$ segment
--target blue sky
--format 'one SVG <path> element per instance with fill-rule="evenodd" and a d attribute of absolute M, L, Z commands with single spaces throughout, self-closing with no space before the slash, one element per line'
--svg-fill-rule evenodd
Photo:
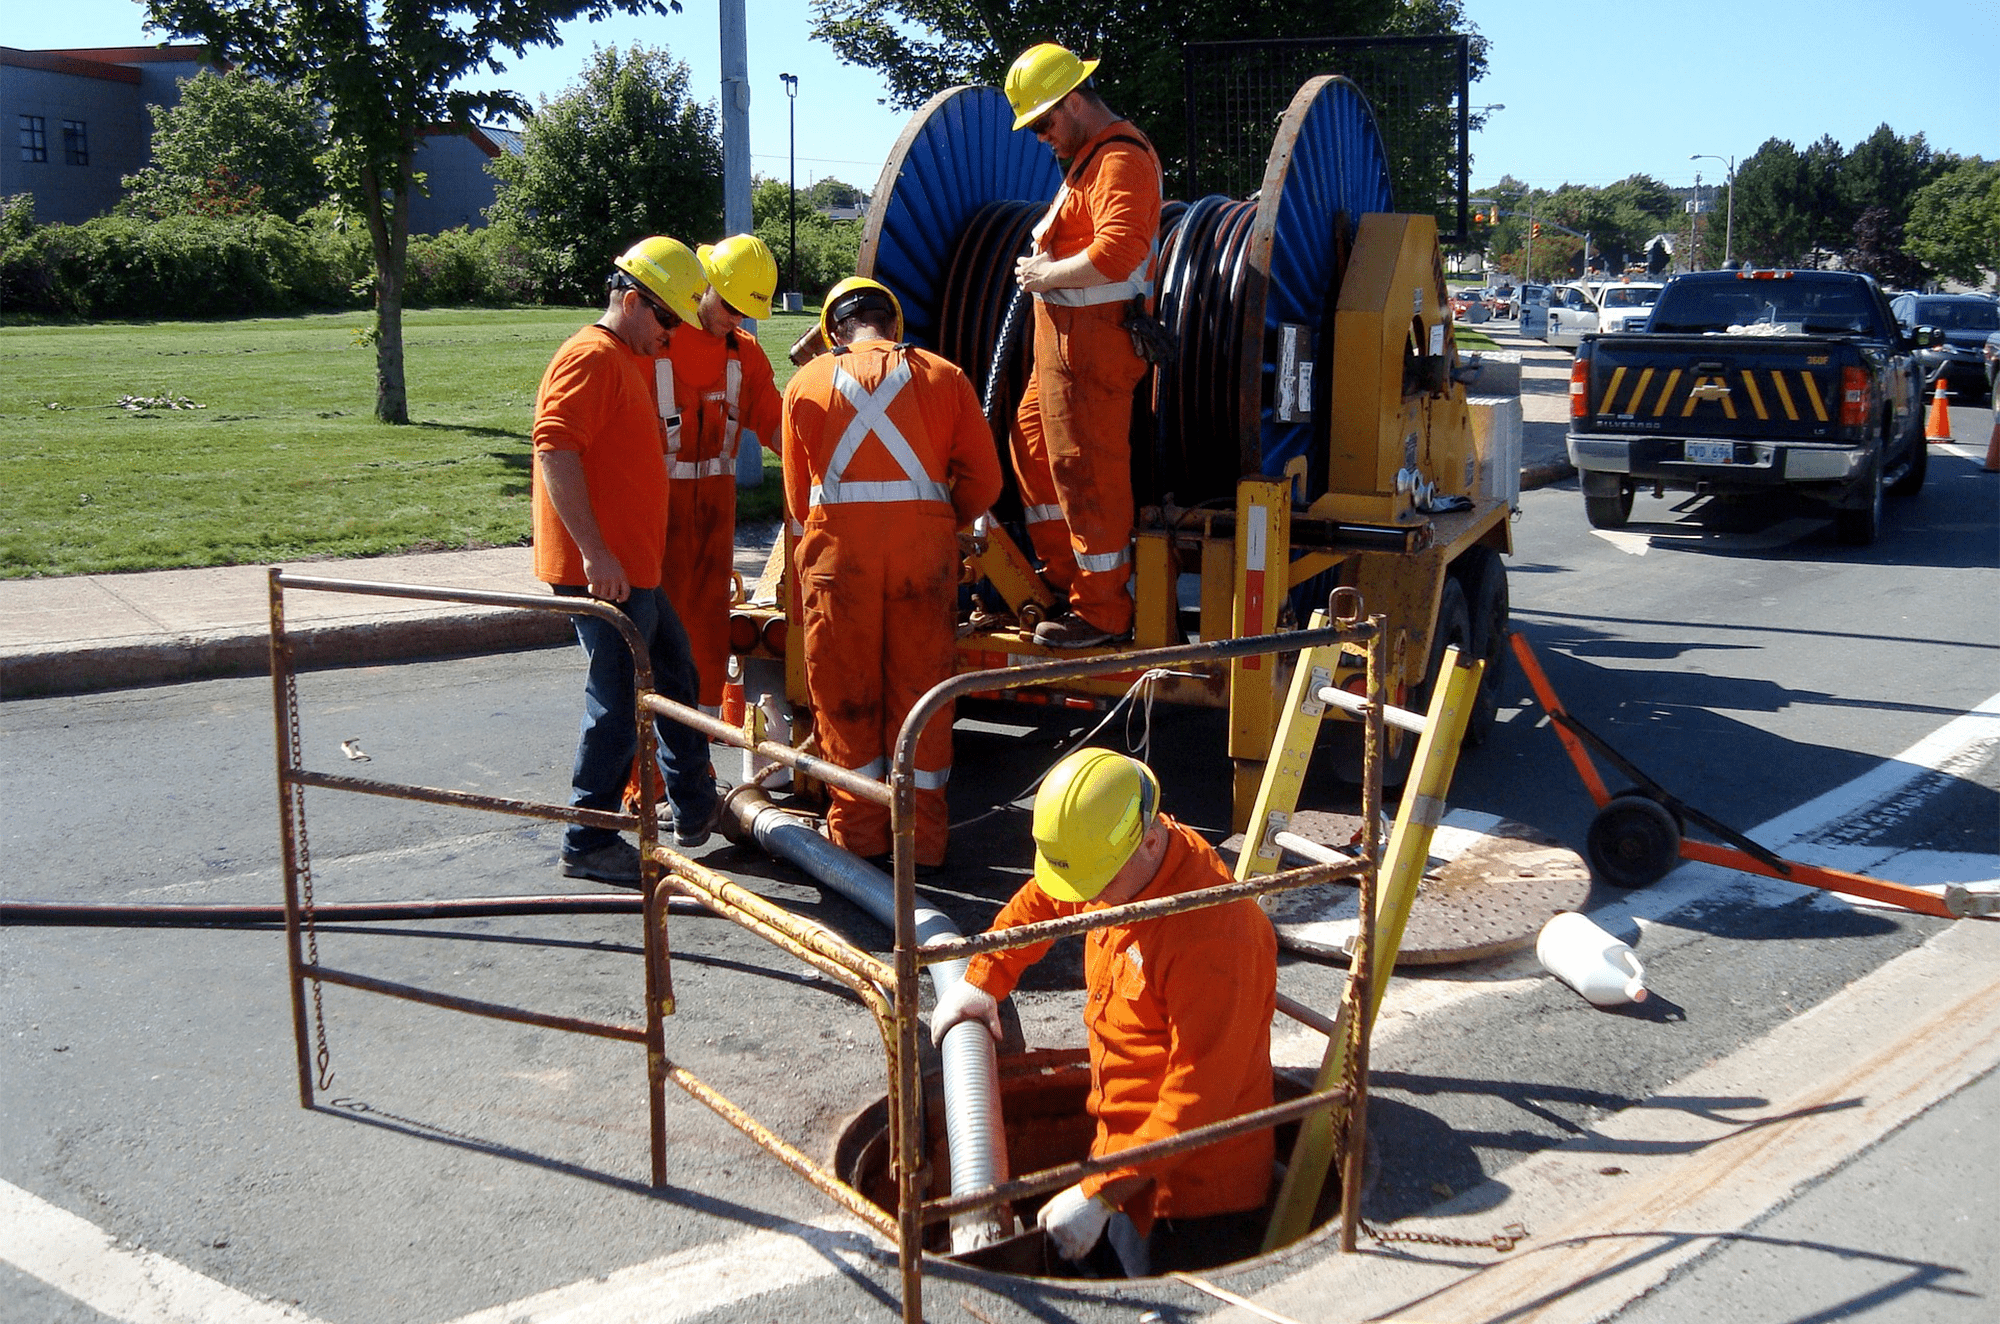
<path fill-rule="evenodd" d="M 1488 76 L 1473 87 L 1473 104 L 1505 104 L 1473 138 L 1475 184 L 1489 186 L 1504 172 L 1538 186 L 1603 185 L 1642 172 L 1676 187 L 1720 178 L 1722 163 L 1688 160 L 1694 152 L 1744 159 L 1772 136 L 1803 146 L 1827 133 L 1849 147 L 1885 122 L 1903 136 L 1922 132 L 1934 148 L 2000 160 L 2000 5 L 1993 0 L 1939 0 L 1914 8 L 1873 0 L 1689 0 L 1573 6 L 1538 0 L 1466 0 L 1466 13 L 1490 43 Z M 808 0 L 748 0 L 753 171 L 780 179 L 787 173 L 787 106 L 779 72 L 798 74 L 797 177 L 801 185 L 831 175 L 870 190 L 907 117 L 878 104 L 884 88 L 872 71 L 842 68 L 827 48 L 808 39 Z M 697 95 L 715 97 L 720 68 L 717 0 L 684 0 L 681 15 L 569 25 L 561 48 L 531 52 L 495 82 L 534 98 L 555 95 L 574 80 L 593 44 L 664 44 L 689 65 Z M 31 49 L 143 43 L 142 8 L 131 0 L 69 0 L 62 4 L 9 4 L 0 44 Z"/>

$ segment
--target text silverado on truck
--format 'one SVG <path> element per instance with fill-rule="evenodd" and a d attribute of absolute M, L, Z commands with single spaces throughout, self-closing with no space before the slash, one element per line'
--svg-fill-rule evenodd
<path fill-rule="evenodd" d="M 1622 527 L 1639 486 L 1733 495 L 1786 487 L 1832 503 L 1840 541 L 1869 544 L 1879 533 L 1884 492 L 1907 496 L 1922 487 L 1927 461 L 1921 406 L 1921 374 L 1912 363 L 1915 343 L 1900 330 L 1881 291 L 1870 278 L 1853 272 L 1781 271 L 1703 271 L 1675 277 L 1663 290 L 1643 332 L 1585 337 L 1571 375 L 1568 452 L 1580 475 L 1587 517 L 1594 528 Z"/>

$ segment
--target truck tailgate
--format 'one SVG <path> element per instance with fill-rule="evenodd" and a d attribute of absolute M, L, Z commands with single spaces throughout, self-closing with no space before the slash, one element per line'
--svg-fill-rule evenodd
<path fill-rule="evenodd" d="M 1639 334 L 1600 337 L 1586 349 L 1588 372 L 1584 415 L 1572 418 L 1573 432 L 1835 441 L 1841 439 L 1841 366 L 1857 361 L 1854 346 L 1820 337 L 1686 336 Z"/>

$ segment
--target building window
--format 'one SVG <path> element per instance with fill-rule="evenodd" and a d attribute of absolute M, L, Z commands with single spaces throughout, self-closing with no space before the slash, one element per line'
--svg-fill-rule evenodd
<path fill-rule="evenodd" d="M 48 161 L 45 121 L 42 116 L 19 115 L 19 143 L 21 160 L 28 162 L 44 162 Z"/>
<path fill-rule="evenodd" d="M 70 165 L 85 166 L 89 165 L 89 157 L 86 126 L 83 121 L 63 120 L 62 126 L 65 160 Z"/>

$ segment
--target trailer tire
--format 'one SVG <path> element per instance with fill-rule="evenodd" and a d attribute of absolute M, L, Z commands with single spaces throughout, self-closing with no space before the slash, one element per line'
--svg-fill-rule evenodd
<path fill-rule="evenodd" d="M 1476 546 L 1468 550 L 1452 567 L 1453 575 L 1461 582 L 1469 608 L 1471 650 L 1486 666 L 1467 726 L 1466 743 L 1475 746 L 1485 744 L 1495 726 L 1506 676 L 1507 642 L 1510 603 L 1505 564 L 1498 553 L 1489 547 Z"/>

